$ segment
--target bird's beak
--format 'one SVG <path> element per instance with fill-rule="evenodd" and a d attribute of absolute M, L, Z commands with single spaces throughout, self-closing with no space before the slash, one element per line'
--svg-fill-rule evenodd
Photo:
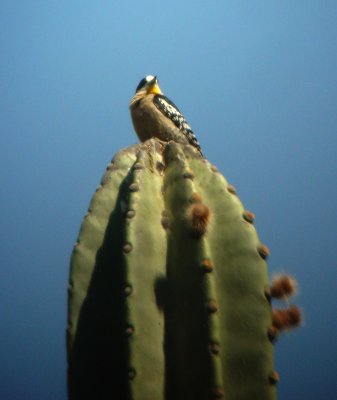
<path fill-rule="evenodd" d="M 162 94 L 160 87 L 159 88 L 157 77 L 154 77 L 152 81 L 150 83 L 148 89 L 148 93 L 155 94 Z"/>

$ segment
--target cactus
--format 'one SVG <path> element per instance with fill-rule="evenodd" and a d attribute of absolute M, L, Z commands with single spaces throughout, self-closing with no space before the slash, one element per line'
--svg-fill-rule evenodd
<path fill-rule="evenodd" d="M 294 325 L 294 308 L 272 312 L 270 298 L 290 296 L 294 282 L 289 278 L 288 286 L 282 277 L 269 288 L 266 261 L 268 250 L 259 240 L 253 225 L 254 215 L 244 209 L 234 189 L 216 169 L 199 155 L 192 147 L 171 142 L 165 143 L 152 139 L 144 143 L 127 148 L 116 155 L 109 166 L 92 200 L 72 254 L 68 300 L 68 329 L 67 334 L 69 399 L 170 400 L 203 400 L 224 398 L 228 400 L 276 399 L 275 384 L 278 378 L 273 366 L 273 342 L 280 331 Z M 282 312 L 287 314 L 286 322 L 282 325 Z"/>

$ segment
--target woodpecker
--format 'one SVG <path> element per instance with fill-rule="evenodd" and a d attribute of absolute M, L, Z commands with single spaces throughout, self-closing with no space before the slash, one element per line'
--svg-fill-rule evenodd
<path fill-rule="evenodd" d="M 136 89 L 135 94 L 130 103 L 130 109 L 132 121 L 136 132 L 139 138 L 142 142 L 147 140 L 152 137 L 156 137 L 163 141 L 173 141 L 194 146 L 203 157 L 199 143 L 191 128 L 177 106 L 164 95 L 161 90 L 156 76 L 148 75 L 140 81 Z"/>

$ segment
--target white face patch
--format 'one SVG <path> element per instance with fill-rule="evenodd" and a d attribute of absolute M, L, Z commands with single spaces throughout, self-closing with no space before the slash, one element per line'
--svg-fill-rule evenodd
<path fill-rule="evenodd" d="M 151 75 L 149 75 L 145 77 L 146 82 L 148 82 L 152 81 L 155 77 Z"/>

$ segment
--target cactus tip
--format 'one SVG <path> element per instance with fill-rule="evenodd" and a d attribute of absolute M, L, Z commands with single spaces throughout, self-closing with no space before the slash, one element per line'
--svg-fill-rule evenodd
<path fill-rule="evenodd" d="M 136 212 L 136 211 L 131 209 L 127 211 L 125 215 L 127 219 L 131 219 L 135 216 Z"/>
<path fill-rule="evenodd" d="M 163 211 L 161 217 L 161 223 L 162 227 L 166 230 L 169 228 L 170 222 L 169 218 L 166 212 L 167 211 Z"/>
<path fill-rule="evenodd" d="M 128 286 L 125 286 L 124 290 L 124 294 L 127 296 L 131 295 L 131 294 L 133 290 L 132 286 L 130 285 L 126 285 Z"/>
<path fill-rule="evenodd" d="M 279 335 L 279 329 L 274 326 L 271 326 L 268 330 L 268 337 L 271 343 L 275 342 Z"/>
<path fill-rule="evenodd" d="M 212 259 L 206 258 L 202 261 L 201 266 L 203 271 L 207 273 L 212 272 L 214 267 L 213 268 L 213 264 L 211 260 Z"/>
<path fill-rule="evenodd" d="M 302 319 L 300 310 L 297 306 L 293 305 L 286 309 L 274 309 L 272 312 L 272 322 L 274 327 L 280 330 L 284 330 L 289 329 L 296 327 L 300 324 Z"/>
<path fill-rule="evenodd" d="M 233 194 L 234 195 L 238 194 L 237 193 L 236 188 L 232 185 L 228 185 L 227 189 L 229 193 Z"/>
<path fill-rule="evenodd" d="M 157 171 L 160 173 L 162 173 L 164 171 L 165 167 L 164 163 L 160 161 L 157 161 L 156 166 Z"/>
<path fill-rule="evenodd" d="M 220 344 L 218 342 L 212 341 L 209 346 L 211 353 L 215 355 L 219 355 L 220 353 Z"/>
<path fill-rule="evenodd" d="M 279 379 L 279 374 L 275 371 L 274 370 L 270 376 L 269 375 L 269 380 L 270 384 L 275 385 L 279 382 L 280 378 Z"/>
<path fill-rule="evenodd" d="M 262 244 L 260 244 L 257 249 L 259 254 L 260 255 L 262 259 L 266 259 L 270 254 L 270 250 L 269 249 L 266 245 Z"/>
<path fill-rule="evenodd" d="M 134 334 L 135 330 L 133 326 L 129 325 L 126 329 L 125 332 L 127 336 L 132 336 Z"/>
<path fill-rule="evenodd" d="M 255 219 L 255 214 L 250 211 L 246 210 L 243 212 L 243 216 L 244 220 L 250 223 L 253 223 Z"/>
<path fill-rule="evenodd" d="M 219 307 L 218 303 L 214 300 L 209 300 L 207 303 L 207 308 L 208 312 L 212 314 L 218 311 Z"/>
<path fill-rule="evenodd" d="M 297 288 L 297 284 L 296 280 L 292 277 L 288 275 L 276 275 L 272 281 L 272 283 L 270 289 L 270 293 L 271 297 L 276 298 L 286 298 L 296 293 Z"/>
<path fill-rule="evenodd" d="M 129 186 L 129 190 L 132 192 L 136 192 L 139 191 L 139 185 L 137 183 L 133 183 Z"/>
<path fill-rule="evenodd" d="M 191 206 L 190 211 L 190 222 L 193 234 L 198 237 L 199 237 L 206 233 L 206 232 L 210 217 L 210 212 L 209 208 L 205 205 L 200 203 L 196 203 Z"/>
<path fill-rule="evenodd" d="M 136 170 L 140 170 L 144 168 L 145 167 L 141 164 L 143 163 L 137 162 L 133 165 L 133 169 Z"/>
<path fill-rule="evenodd" d="M 194 173 L 190 170 L 186 170 L 183 174 L 183 178 L 185 179 L 189 179 L 193 180 L 194 178 Z"/>
<path fill-rule="evenodd" d="M 131 252 L 133 248 L 132 244 L 130 243 L 126 243 L 123 247 L 123 252 L 126 253 L 126 254 Z"/>

